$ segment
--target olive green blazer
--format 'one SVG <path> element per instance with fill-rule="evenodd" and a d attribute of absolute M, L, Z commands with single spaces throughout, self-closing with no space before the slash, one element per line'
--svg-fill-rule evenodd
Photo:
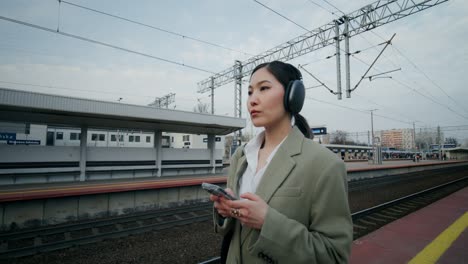
<path fill-rule="evenodd" d="M 311 140 L 304 137 L 298 128 L 294 127 L 270 162 L 260 182 L 256 192 L 269 206 L 263 226 L 261 230 L 252 229 L 241 225 L 235 218 L 228 218 L 224 219 L 214 210 L 214 217 L 215 232 L 224 234 L 233 229 L 234 233 L 231 241 L 227 258 L 227 263 L 347 263 L 352 239 L 352 222 L 348 204 L 346 170 L 343 162 L 332 152 Z M 231 162 L 227 186 L 236 192 L 238 188 L 238 184 L 247 166 L 246 158 L 243 152 L 243 148 L 239 148 L 233 156 Z"/>

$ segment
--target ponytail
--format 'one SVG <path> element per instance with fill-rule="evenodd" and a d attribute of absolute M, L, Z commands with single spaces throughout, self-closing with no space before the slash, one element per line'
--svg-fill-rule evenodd
<path fill-rule="evenodd" d="M 298 113 L 296 113 L 295 115 L 294 113 L 295 124 L 303 134 L 306 138 L 308 138 L 313 139 L 313 135 L 311 132 L 310 126 L 309 125 L 307 121 L 303 116 Z"/>

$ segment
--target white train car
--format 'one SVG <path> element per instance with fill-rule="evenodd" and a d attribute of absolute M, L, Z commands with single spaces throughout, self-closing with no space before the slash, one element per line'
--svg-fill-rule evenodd
<path fill-rule="evenodd" d="M 186 134 L 172 133 L 171 136 L 172 141 L 171 143 L 173 148 L 180 148 L 201 149 L 206 149 L 207 147 L 208 138 L 207 135 L 190 134 Z M 225 149 L 225 136 L 215 136 L 215 149 Z"/>
<path fill-rule="evenodd" d="M 87 145 L 97 147 L 135 147 L 150 148 L 154 147 L 154 132 L 121 130 L 109 130 L 89 129 L 87 137 Z M 46 145 L 51 146 L 80 146 L 80 141 L 81 133 L 80 129 L 69 128 L 65 127 L 47 127 L 47 138 Z M 162 139 L 164 148 L 170 148 L 172 140 L 171 135 L 163 134 Z"/>
<path fill-rule="evenodd" d="M 17 144 L 28 145 L 67 146 L 73 147 L 80 146 L 81 130 L 77 128 L 64 127 L 28 124 L 22 124 L 21 131 L 13 131 L 10 129 L 8 134 L 4 132 L 5 136 L 10 136 L 14 134 L 15 140 L 3 140 L 2 143 L 13 145 Z M 131 130 L 111 130 L 89 129 L 87 137 L 87 145 L 91 147 L 131 147 L 154 148 L 154 132 L 139 131 Z M 162 139 L 162 148 L 176 148 L 207 149 L 208 135 L 191 134 L 170 133 L 163 132 Z M 215 136 L 215 149 L 225 149 L 225 136 Z M 3 123 L 5 129 L 7 124 Z"/>

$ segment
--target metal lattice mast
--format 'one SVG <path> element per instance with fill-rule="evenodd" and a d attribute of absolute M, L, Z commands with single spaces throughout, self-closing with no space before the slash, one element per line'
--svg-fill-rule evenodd
<path fill-rule="evenodd" d="M 336 57 L 337 77 L 337 95 L 339 100 L 343 99 L 342 98 L 341 76 L 341 65 L 340 38 L 340 26 L 338 21 L 335 21 L 335 38 L 334 38 L 336 46 L 336 54 L 335 52 Z"/>
<path fill-rule="evenodd" d="M 150 106 L 160 108 L 164 106 L 164 107 L 168 108 L 171 103 L 175 102 L 175 93 L 170 93 L 162 97 L 158 97 L 151 103 L 147 105 Z"/>
<path fill-rule="evenodd" d="M 211 114 L 215 115 L 214 114 L 214 88 L 215 90 L 214 83 L 214 77 L 211 77 Z"/>
<path fill-rule="evenodd" d="M 345 41 L 345 57 L 346 77 L 346 97 L 350 99 L 351 93 L 351 89 L 350 66 L 350 54 L 351 56 L 349 49 L 349 22 L 347 17 L 346 16 L 345 21 L 344 35 Z M 341 94 L 339 94 L 339 98 L 337 99 L 341 99 Z"/>
<path fill-rule="evenodd" d="M 432 7 L 448 1 L 449 0 L 379 0 L 340 18 L 325 25 L 310 31 L 302 35 L 253 57 L 242 63 L 241 77 L 247 76 L 258 64 L 275 60 L 280 60 L 287 61 L 330 45 L 335 44 L 335 26 L 337 22 L 340 28 L 348 19 L 348 25 L 349 29 L 348 36 L 351 37 L 373 29 Z M 236 66 L 234 66 L 214 75 L 214 87 L 218 87 L 231 82 L 237 78 Z M 198 83 L 198 92 L 203 93 L 211 89 L 211 77 L 210 77 Z M 339 41 L 344 40 L 344 34 L 340 34 Z M 340 32 L 345 32 L 341 29 Z"/>
<path fill-rule="evenodd" d="M 235 77 L 234 98 L 234 117 L 241 118 L 242 116 L 242 79 L 243 77 L 242 72 L 243 66 L 241 61 L 236 60 L 235 63 L 235 67 L 236 73 Z M 241 130 L 239 130 L 238 133 L 238 137 L 241 138 L 242 134 Z"/>

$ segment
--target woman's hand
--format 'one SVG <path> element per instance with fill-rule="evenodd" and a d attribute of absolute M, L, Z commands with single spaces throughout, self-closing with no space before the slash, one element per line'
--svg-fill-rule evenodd
<path fill-rule="evenodd" d="M 214 202 L 214 206 L 220 215 L 224 217 L 225 218 L 231 217 L 231 207 L 228 205 L 227 204 L 228 199 L 227 199 L 222 196 L 211 195 L 213 194 L 210 195 L 210 200 Z M 226 188 L 225 191 L 230 194 L 230 195 L 235 197 L 234 193 L 233 192 L 230 188 Z"/>
<path fill-rule="evenodd" d="M 230 215 L 240 220 L 243 225 L 248 227 L 257 229 L 261 229 L 263 225 L 268 209 L 268 206 L 264 200 L 257 195 L 250 193 L 245 193 L 239 196 L 245 200 L 237 200 L 233 201 L 229 200 L 226 200 L 226 204 L 230 207 Z"/>

